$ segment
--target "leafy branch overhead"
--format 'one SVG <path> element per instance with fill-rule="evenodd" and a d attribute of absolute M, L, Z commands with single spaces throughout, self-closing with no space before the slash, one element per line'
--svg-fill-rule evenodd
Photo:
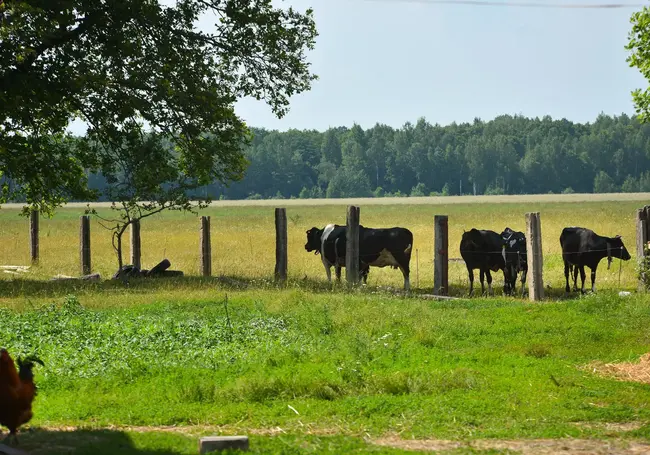
<path fill-rule="evenodd" d="M 270 0 L 180 0 L 170 6 L 151 0 L 57 0 L 24 2 L 9 0 L 0 3 L 0 144 L 0 164 L 5 171 L 5 189 L 2 200 L 20 196 L 45 211 L 68 198 L 91 197 L 85 184 L 88 170 L 98 171 L 115 186 L 110 189 L 117 200 L 168 200 L 169 193 L 196 188 L 216 180 L 225 183 L 241 179 L 247 165 L 241 149 L 251 140 L 246 125 L 234 112 L 234 102 L 243 96 L 265 100 L 276 115 L 282 117 L 288 110 L 290 96 L 308 90 L 316 76 L 311 73 L 305 53 L 313 47 L 317 35 L 311 9 L 303 13 L 290 8 L 275 8 Z M 86 137 L 74 147 L 64 147 L 67 126 L 77 117 L 89 124 Z M 198 29 L 208 19 L 216 22 L 212 28 Z"/>

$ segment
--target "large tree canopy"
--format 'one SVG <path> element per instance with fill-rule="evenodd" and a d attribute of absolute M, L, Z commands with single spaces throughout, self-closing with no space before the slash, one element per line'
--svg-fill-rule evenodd
<path fill-rule="evenodd" d="M 98 169 L 109 182 L 122 183 L 134 163 L 147 163 L 147 156 L 167 160 L 162 167 L 167 186 L 185 190 L 217 180 L 225 183 L 241 178 L 247 163 L 241 150 L 249 138 L 246 126 L 234 111 L 234 101 L 247 95 L 267 102 L 278 117 L 286 114 L 290 96 L 308 90 L 315 77 L 310 72 L 305 53 L 314 46 L 316 31 L 311 9 L 303 13 L 293 10 L 273 7 L 271 0 L 178 0 L 170 6 L 156 0 L 0 0 L 0 161 L 4 184 L 0 202 L 20 197 L 44 211 L 69 198 L 89 198 L 86 182 L 87 171 Z M 87 137 L 71 146 L 65 130 L 75 117 L 88 123 Z M 216 18 L 214 29 L 206 32 L 195 27 L 202 15 Z M 155 198 L 162 186 L 148 181 L 147 195 Z"/>
<path fill-rule="evenodd" d="M 632 14 L 631 19 L 632 28 L 629 34 L 629 40 L 626 49 L 631 52 L 627 60 L 631 67 L 636 67 L 646 79 L 650 81 L 650 10 L 647 6 L 641 10 Z M 650 89 L 641 90 L 637 89 L 632 93 L 635 106 L 640 119 L 644 123 L 650 121 Z"/>

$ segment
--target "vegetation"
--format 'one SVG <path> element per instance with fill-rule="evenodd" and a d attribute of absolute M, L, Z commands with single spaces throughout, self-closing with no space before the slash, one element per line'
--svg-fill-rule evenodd
<path fill-rule="evenodd" d="M 47 429 L 72 426 L 91 430 L 111 426 L 114 430 L 139 431 L 131 427 L 192 426 L 199 432 L 266 434 L 279 427 L 290 441 L 318 442 L 319 453 L 333 453 L 346 443 L 361 450 L 378 437 L 399 431 L 402 439 L 425 438 L 459 439 L 500 438 L 618 437 L 650 439 L 650 391 L 645 385 L 602 378 L 586 367 L 593 361 L 612 362 L 634 360 L 647 351 L 650 313 L 645 296 L 622 297 L 606 292 L 576 300 L 539 305 L 501 298 L 448 302 L 433 302 L 368 293 L 320 292 L 314 288 L 283 290 L 238 290 L 177 280 L 173 285 L 134 282 L 128 289 L 96 288 L 91 295 L 42 297 L 38 287 L 24 286 L 17 310 L 0 310 L 4 329 L 0 334 L 0 344 L 17 353 L 37 352 L 47 364 L 37 372 L 40 388 L 33 425 Z M 158 442 L 179 448 L 178 453 L 189 453 L 188 437 L 180 429 Z M 24 447 L 36 449 L 45 442 L 39 433 L 24 435 Z M 256 438 L 257 450 L 281 445 L 276 438 Z M 614 425 L 635 427 L 633 431 L 606 429 Z"/>
<path fill-rule="evenodd" d="M 371 227 L 404 226 L 414 233 L 411 283 L 423 290 L 430 290 L 434 286 L 431 266 L 433 258 L 433 214 L 449 215 L 449 246 L 451 258 L 461 258 L 458 249 L 462 232 L 473 227 L 491 229 L 500 232 L 507 226 L 525 232 L 525 212 L 541 211 L 544 259 L 544 284 L 559 292 L 565 287 L 559 237 L 562 227 L 574 225 L 587 227 L 602 235 L 621 235 L 631 254 L 635 256 L 635 210 L 647 202 L 638 199 L 641 195 L 619 195 L 616 201 L 600 201 L 586 202 L 575 195 L 548 195 L 525 202 L 504 203 L 509 197 L 494 196 L 491 203 L 475 202 L 476 198 L 461 199 L 437 198 L 434 205 L 419 199 L 420 205 L 409 205 L 410 198 L 394 200 L 372 200 L 391 202 L 385 205 L 361 203 L 361 224 Z M 229 206 L 214 206 L 201 210 L 199 214 L 211 216 L 213 275 L 261 280 L 273 277 L 275 254 L 274 207 L 245 205 L 240 207 L 231 206 L 236 201 L 225 201 Z M 199 275 L 199 220 L 195 215 L 172 212 L 146 218 L 141 225 L 142 266 L 148 269 L 166 257 L 170 260 L 174 269 L 182 270 L 188 275 Z M 61 208 L 52 219 L 41 221 L 40 263 L 20 278 L 48 280 L 56 274 L 79 275 L 79 217 L 84 209 L 81 203 L 78 208 Z M 309 206 L 288 205 L 288 272 L 291 279 L 325 281 L 325 274 L 319 257 L 304 252 L 305 231 L 314 226 L 322 227 L 331 222 L 345 223 L 345 205 L 322 205 L 333 201 L 311 201 Z M 5 264 L 29 264 L 28 222 L 17 215 L 18 210 L 5 207 L 0 212 L 0 254 Z M 110 245 L 110 233 L 94 221 L 91 226 L 92 270 L 107 278 L 116 271 L 114 252 Z M 635 258 L 626 262 L 615 261 L 609 271 L 602 265 L 598 272 L 597 289 L 636 289 L 637 281 Z M 369 278 L 370 286 L 402 286 L 401 272 L 388 268 L 372 268 Z M 449 275 L 453 296 L 468 292 L 467 269 L 460 263 L 451 261 Z M 1 273 L 0 279 L 13 280 L 17 275 Z M 502 275 L 496 274 L 497 292 L 502 284 Z M 108 216 L 110 209 L 98 207 L 99 213 Z M 22 285 L 19 279 L 12 286 L 19 290 Z M 245 201 L 267 204 L 273 201 Z M 560 202 L 565 199 L 582 202 Z"/>
<path fill-rule="evenodd" d="M 292 130 L 281 132 L 255 128 L 252 144 L 245 150 L 246 159 L 251 163 L 243 179 L 227 187 L 215 182 L 194 193 L 198 196 L 207 194 L 215 198 L 239 199 L 404 196 L 476 194 L 516 194 L 616 192 L 650 192 L 650 127 L 624 114 L 617 117 L 601 115 L 592 124 L 578 124 L 565 119 L 554 120 L 547 116 L 541 119 L 504 115 L 492 120 L 442 126 L 420 119 L 414 124 L 406 123 L 401 129 L 379 124 L 364 131 L 360 126 L 333 128 L 324 132 Z M 91 179 L 91 188 L 102 188 L 100 180 Z"/>
<path fill-rule="evenodd" d="M 0 127 L 0 164 L 3 180 L 0 202 L 18 198 L 46 212 L 69 197 L 90 198 L 85 184 L 88 172 L 100 172 L 108 186 L 101 187 L 104 196 L 126 207 L 143 200 L 158 206 L 186 207 L 188 190 L 216 181 L 224 183 L 241 178 L 247 164 L 241 148 L 249 139 L 248 129 L 234 111 L 235 100 L 248 96 L 265 100 L 278 117 L 287 112 L 289 96 L 308 90 L 315 76 L 310 73 L 305 52 L 313 47 L 316 32 L 311 9 L 302 14 L 290 8 L 275 8 L 270 0 L 257 0 L 243 3 L 226 0 L 182 0 L 173 4 L 143 0 L 112 3 L 60 0 L 45 2 L 0 1 Z M 72 142 L 65 131 L 73 119 L 81 119 L 88 124 L 87 136 Z M 194 25 L 203 14 L 215 16 L 214 31 L 201 31 Z"/>

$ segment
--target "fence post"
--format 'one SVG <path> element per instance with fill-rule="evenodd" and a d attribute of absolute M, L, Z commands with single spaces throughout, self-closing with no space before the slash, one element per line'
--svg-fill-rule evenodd
<path fill-rule="evenodd" d="M 90 231 L 90 218 L 88 215 L 80 216 L 80 253 L 81 275 L 87 275 L 91 273 L 91 254 Z"/>
<path fill-rule="evenodd" d="M 434 289 L 433 291 L 434 295 L 448 295 L 448 216 L 444 215 L 434 215 Z"/>
<path fill-rule="evenodd" d="M 139 269 L 141 268 L 141 244 L 140 227 L 140 223 L 139 219 L 135 219 L 137 220 L 133 220 L 130 226 L 130 235 L 131 257 L 131 264 Z"/>
<path fill-rule="evenodd" d="M 200 241 L 200 250 L 201 272 L 201 276 L 211 276 L 211 246 L 210 223 L 210 216 L 201 216 Z"/>
<path fill-rule="evenodd" d="M 542 235 L 541 228 L 540 212 L 533 212 L 525 214 L 526 222 L 527 261 L 528 269 L 528 275 L 529 299 L 532 301 L 539 301 L 544 298 L 543 275 Z"/>
<path fill-rule="evenodd" d="M 637 209 L 636 214 L 636 247 L 637 263 L 639 270 L 638 292 L 646 291 L 646 275 L 645 266 L 646 262 L 645 253 L 645 247 L 648 241 L 647 228 L 648 223 L 647 212 L 647 206 L 642 209 Z"/>
<path fill-rule="evenodd" d="M 275 211 L 276 246 L 275 281 L 286 282 L 287 278 L 288 258 L 288 246 L 287 225 L 286 208 L 276 208 Z"/>
<path fill-rule="evenodd" d="M 346 226 L 347 224 L 346 247 L 346 278 L 348 286 L 356 285 L 359 281 L 359 267 L 360 263 L 359 250 L 359 230 L 360 208 L 352 205 L 347 208 Z"/>
<path fill-rule="evenodd" d="M 32 264 L 38 264 L 39 260 L 39 212 L 36 210 L 32 210 L 30 213 L 30 235 L 29 239 L 30 255 Z"/>

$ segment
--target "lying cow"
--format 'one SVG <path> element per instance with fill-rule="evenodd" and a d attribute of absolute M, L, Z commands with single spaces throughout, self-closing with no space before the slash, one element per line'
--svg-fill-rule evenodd
<path fill-rule="evenodd" d="M 577 291 L 577 276 L 579 270 L 581 277 L 581 293 L 584 294 L 585 276 L 584 266 L 588 266 L 591 270 L 591 276 L 592 292 L 595 292 L 596 270 L 601 259 L 607 257 L 609 270 L 613 257 L 626 261 L 632 258 L 624 245 L 620 235 L 611 238 L 601 236 L 588 229 L 580 227 L 565 227 L 562 232 L 560 238 L 566 283 L 565 291 L 569 294 L 569 275 L 573 268 L 574 291 Z"/>
<path fill-rule="evenodd" d="M 460 244 L 460 253 L 466 265 L 468 272 L 470 284 L 469 295 L 473 294 L 474 269 L 479 269 L 482 294 L 485 294 L 484 279 L 487 275 L 488 292 L 493 295 L 491 271 L 503 270 L 505 266 L 505 262 L 502 251 L 503 240 L 500 235 L 493 231 L 489 230 L 480 230 L 474 228 L 463 233 Z"/>
<path fill-rule="evenodd" d="M 401 270 L 404 277 L 404 287 L 407 290 L 411 288 L 409 279 L 410 269 L 409 265 L 413 243 L 413 235 L 408 229 L 397 227 L 376 229 L 359 225 L 359 264 L 360 276 L 366 284 L 370 266 L 377 267 L 390 266 Z M 345 258 L 347 229 L 345 226 L 329 225 L 322 230 L 314 227 L 307 232 L 307 243 L 305 247 L 307 251 L 313 251 L 321 245 L 321 256 L 330 282 L 331 276 L 330 268 L 332 264 L 337 268 L 337 279 L 340 279 L 340 267 L 345 266 Z"/>
<path fill-rule="evenodd" d="M 503 241 L 502 250 L 502 255 L 505 263 L 504 270 L 504 293 L 509 294 L 515 293 L 516 285 L 517 274 L 521 271 L 521 294 L 523 297 L 525 290 L 525 284 L 527 276 L 527 253 L 526 238 L 523 232 L 514 231 L 507 226 L 504 231 L 500 234 Z"/>

